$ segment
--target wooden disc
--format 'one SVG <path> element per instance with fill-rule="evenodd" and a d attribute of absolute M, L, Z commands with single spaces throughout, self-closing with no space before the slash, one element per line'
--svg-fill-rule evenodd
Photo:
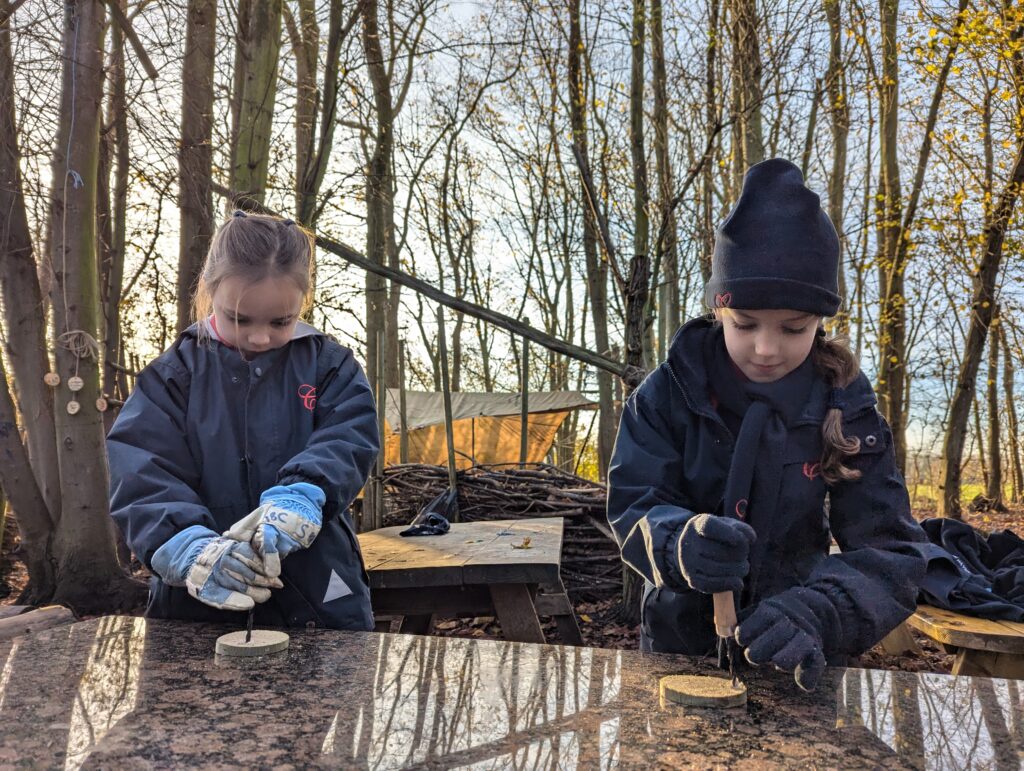
<path fill-rule="evenodd" d="M 100 412 L 104 412 L 108 409 L 109 405 L 107 401 L 104 397 L 98 397 L 95 403 L 96 409 Z"/>
<path fill-rule="evenodd" d="M 216 640 L 215 652 L 220 655 L 242 657 L 250 657 L 270 654 L 281 651 L 287 648 L 289 643 L 289 635 L 283 632 L 271 630 L 253 630 L 249 643 L 245 641 L 246 631 L 242 630 L 223 635 Z"/>
<path fill-rule="evenodd" d="M 73 392 L 77 392 L 81 390 L 84 386 L 84 381 L 81 377 L 73 376 L 68 381 L 68 388 Z"/>
<path fill-rule="evenodd" d="M 67 403 L 66 408 L 68 414 L 73 415 L 77 414 L 80 410 L 81 405 L 77 400 L 72 400 Z"/>
<path fill-rule="evenodd" d="M 50 372 L 45 374 L 43 378 L 45 384 L 51 387 L 55 387 L 59 385 L 61 381 L 60 376 L 56 373 Z"/>
<path fill-rule="evenodd" d="M 660 693 L 663 700 L 686 706 L 725 708 L 742 706 L 746 704 L 746 686 L 739 682 L 735 688 L 730 679 L 721 677 L 686 675 L 670 675 L 662 678 L 660 682 Z"/>

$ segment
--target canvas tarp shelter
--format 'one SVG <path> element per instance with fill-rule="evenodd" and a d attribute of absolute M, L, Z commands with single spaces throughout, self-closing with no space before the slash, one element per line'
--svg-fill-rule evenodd
<path fill-rule="evenodd" d="M 452 404 L 454 442 L 457 467 L 466 468 L 473 464 L 514 463 L 519 461 L 520 449 L 521 402 L 519 394 L 452 392 Z M 409 463 L 447 465 L 443 400 L 443 393 L 406 391 L 406 415 L 409 443 Z M 552 446 L 558 428 L 574 409 L 596 409 L 597 403 L 574 391 L 530 393 L 528 397 L 527 462 L 542 462 Z M 400 434 L 399 389 L 388 389 L 385 417 L 386 464 L 392 465 L 400 463 Z"/>

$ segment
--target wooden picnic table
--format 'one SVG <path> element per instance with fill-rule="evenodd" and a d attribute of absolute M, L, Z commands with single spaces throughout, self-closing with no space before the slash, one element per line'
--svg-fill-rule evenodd
<path fill-rule="evenodd" d="M 926 605 L 919 605 L 907 623 L 941 645 L 945 651 L 956 654 L 952 671 L 953 675 L 969 675 L 1019 679 L 1024 679 L 1024 623 L 978 618 Z"/>
<path fill-rule="evenodd" d="M 358 535 L 371 589 L 371 600 L 376 618 L 401 616 L 401 633 L 429 634 L 435 616 L 495 615 L 507 640 L 545 643 L 539 615 L 553 615 L 564 643 L 583 644 L 577 621 L 559 575 L 564 523 L 562 517 L 544 518 L 453 523 L 448 534 L 436 536 L 403 537 L 399 534 L 406 526 L 383 528 Z"/>

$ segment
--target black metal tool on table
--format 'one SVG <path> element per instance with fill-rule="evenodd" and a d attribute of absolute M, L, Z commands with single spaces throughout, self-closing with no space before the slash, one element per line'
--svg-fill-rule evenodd
<path fill-rule="evenodd" d="M 245 642 L 250 643 L 253 629 L 255 608 L 253 606 L 248 612 Z"/>

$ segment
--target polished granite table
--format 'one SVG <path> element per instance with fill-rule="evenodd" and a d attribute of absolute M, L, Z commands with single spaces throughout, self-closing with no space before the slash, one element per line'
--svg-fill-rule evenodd
<path fill-rule="evenodd" d="M 678 672 L 714 672 L 711 662 L 635 652 L 405 635 L 294 630 L 289 650 L 260 659 L 228 659 L 214 656 L 214 641 L 224 628 L 110 616 L 44 631 L 0 645 L 0 767 L 117 768 L 190 767 L 487 768 L 569 769 L 691 767 L 836 767 L 1019 768 L 1024 760 L 1024 682 L 850 669 L 829 670 L 822 686 L 812 694 L 798 693 L 789 676 L 758 670 L 744 673 L 750 696 L 747 708 L 718 711 L 662 705 L 656 692 L 660 675 Z"/>

